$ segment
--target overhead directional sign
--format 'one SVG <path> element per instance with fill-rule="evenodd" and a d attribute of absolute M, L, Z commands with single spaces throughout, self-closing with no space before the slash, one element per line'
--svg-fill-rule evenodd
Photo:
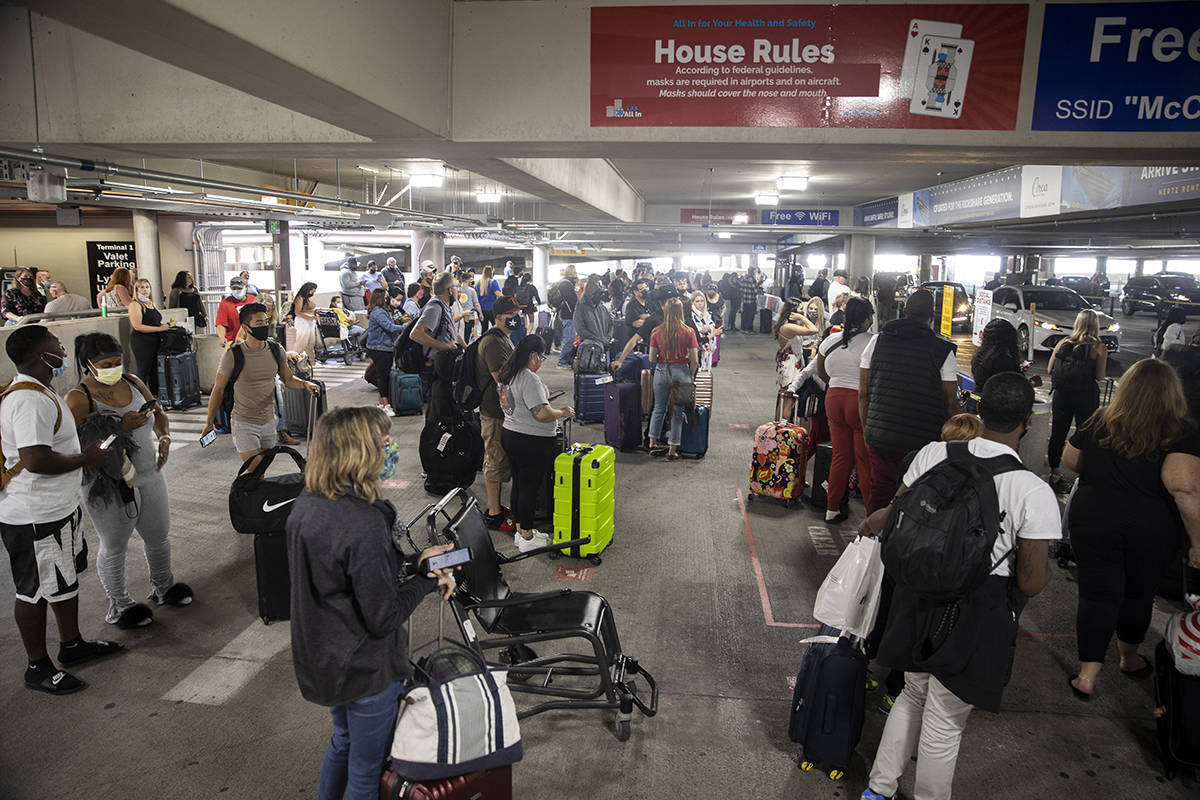
<path fill-rule="evenodd" d="M 803 209 L 763 209 L 761 213 L 761 225 L 824 226 L 837 226 L 839 222 L 839 211 L 835 210 Z"/>

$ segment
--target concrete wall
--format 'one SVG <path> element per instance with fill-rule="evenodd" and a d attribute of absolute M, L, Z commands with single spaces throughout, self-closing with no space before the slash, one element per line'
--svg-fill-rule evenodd
<path fill-rule="evenodd" d="M 350 142 L 367 140 L 357 135 L 48 18 L 34 14 L 34 23 L 41 139 L 43 143 L 222 142 Z M 5 7 L 0 8 L 0 111 L 0 142 L 31 142 L 35 140 L 28 24 L 25 9 Z M 235 11 L 230 19 L 241 19 Z"/>
<path fill-rule="evenodd" d="M 86 247 L 86 241 L 133 241 L 132 223 L 129 214 L 99 216 L 83 212 L 81 227 L 57 227 L 53 212 L 0 216 L 0 266 L 27 266 L 48 269 L 53 279 L 62 280 L 71 292 L 91 298 Z"/>

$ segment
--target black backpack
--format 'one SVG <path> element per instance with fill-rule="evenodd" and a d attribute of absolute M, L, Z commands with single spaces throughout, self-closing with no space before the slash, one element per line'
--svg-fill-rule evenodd
<path fill-rule="evenodd" d="M 168 329 L 159 333 L 159 347 L 158 354 L 163 355 L 173 355 L 187 352 L 192 349 L 192 336 L 183 327 L 168 327 Z"/>
<path fill-rule="evenodd" d="M 393 348 L 393 362 L 395 367 L 408 374 L 420 374 L 424 368 L 426 360 L 424 346 L 411 339 L 411 334 L 420 319 L 420 316 L 407 324 L 395 342 Z M 433 334 L 433 338 L 438 338 L 438 334 L 449 321 L 448 314 L 443 306 L 437 328 Z"/>
<path fill-rule="evenodd" d="M 235 384 L 244 368 L 245 364 L 245 357 L 241 342 L 230 346 L 234 361 L 233 368 L 225 386 L 215 425 L 215 427 L 225 433 L 231 433 L 231 416 L 234 404 Z M 267 344 L 277 364 L 277 369 L 282 367 L 284 360 L 284 355 L 278 343 L 272 340 L 268 340 Z"/>
<path fill-rule="evenodd" d="M 881 537 L 881 555 L 887 573 L 897 585 L 921 599 L 936 602 L 951 602 L 965 597 L 982 584 L 999 563 L 992 560 L 992 553 L 1004 514 L 1000 511 L 994 480 L 996 475 L 1026 469 L 1018 458 L 1008 454 L 983 459 L 970 453 L 967 442 L 948 442 L 946 459 L 926 472 L 905 492 L 894 500 Z"/>
<path fill-rule="evenodd" d="M 492 379 L 491 375 L 480 375 L 477 369 L 479 349 L 484 337 L 490 335 L 507 336 L 500 328 L 491 328 L 458 353 L 452 371 L 453 388 L 452 393 L 454 402 L 461 411 L 473 411 L 480 406 L 488 382 Z"/>
<path fill-rule="evenodd" d="M 562 304 L 564 299 L 560 283 L 555 283 L 548 288 L 547 293 L 547 303 L 552 310 L 557 312 Z"/>
<path fill-rule="evenodd" d="M 1064 349 L 1068 351 L 1065 355 L 1060 354 L 1057 358 L 1051 375 L 1053 388 L 1069 391 L 1083 390 L 1096 385 L 1096 370 L 1095 363 L 1091 356 L 1091 344 L 1081 342 Z"/>

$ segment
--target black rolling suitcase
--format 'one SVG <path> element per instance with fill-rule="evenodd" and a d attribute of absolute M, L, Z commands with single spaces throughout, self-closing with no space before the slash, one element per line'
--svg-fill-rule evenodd
<path fill-rule="evenodd" d="M 768 334 L 772 333 L 773 323 L 773 316 L 772 311 L 768 308 L 764 308 L 759 311 L 759 333 Z"/>
<path fill-rule="evenodd" d="M 1160 752 L 1166 776 L 1171 779 L 1181 769 L 1200 770 L 1200 676 L 1184 675 L 1177 670 L 1170 650 L 1165 640 L 1158 643 L 1155 652 L 1155 684 L 1157 730 Z"/>
<path fill-rule="evenodd" d="M 791 740 L 802 745 L 804 753 L 800 766 L 803 771 L 809 771 L 819 764 L 833 780 L 841 780 L 861 736 L 865 715 L 865 701 L 867 658 L 863 651 L 846 636 L 835 642 L 813 643 L 804 656 L 795 686 L 788 732 Z M 822 635 L 827 635 L 831 629 L 823 628 Z"/>
<path fill-rule="evenodd" d="M 554 470 L 550 469 L 547 474 L 547 479 L 539 489 L 538 497 L 535 506 L 534 519 L 540 523 L 552 520 L 554 510 L 553 491 L 555 479 Z M 560 421 L 556 431 L 555 444 L 555 452 L 556 456 L 569 450 L 571 446 L 570 419 L 565 419 Z"/>
<path fill-rule="evenodd" d="M 286 532 L 262 533 L 254 535 L 254 550 L 258 597 L 259 615 L 265 625 L 290 619 L 290 574 Z"/>
<path fill-rule="evenodd" d="M 282 387 L 283 413 L 285 426 L 291 435 L 300 437 L 309 438 L 317 420 L 327 409 L 326 387 L 322 381 L 313 380 L 320 388 L 320 394 L 315 397 L 306 389 L 296 389 L 285 386 Z"/>
<path fill-rule="evenodd" d="M 177 409 L 184 409 L 199 405 L 201 397 L 196 353 L 192 351 L 157 356 L 158 401 L 164 408 Z"/>

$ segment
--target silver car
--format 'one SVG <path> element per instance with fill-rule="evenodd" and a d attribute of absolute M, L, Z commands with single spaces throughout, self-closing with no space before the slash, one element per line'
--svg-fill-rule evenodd
<path fill-rule="evenodd" d="M 992 317 L 1005 319 L 1017 328 L 1021 351 L 1028 352 L 1031 334 L 1034 351 L 1050 351 L 1071 334 L 1079 310 L 1093 309 L 1099 317 L 1100 337 L 1109 352 L 1118 352 L 1120 345 L 1120 326 L 1111 316 L 1096 309 L 1074 290 L 1059 286 L 1003 286 L 993 292 Z"/>

